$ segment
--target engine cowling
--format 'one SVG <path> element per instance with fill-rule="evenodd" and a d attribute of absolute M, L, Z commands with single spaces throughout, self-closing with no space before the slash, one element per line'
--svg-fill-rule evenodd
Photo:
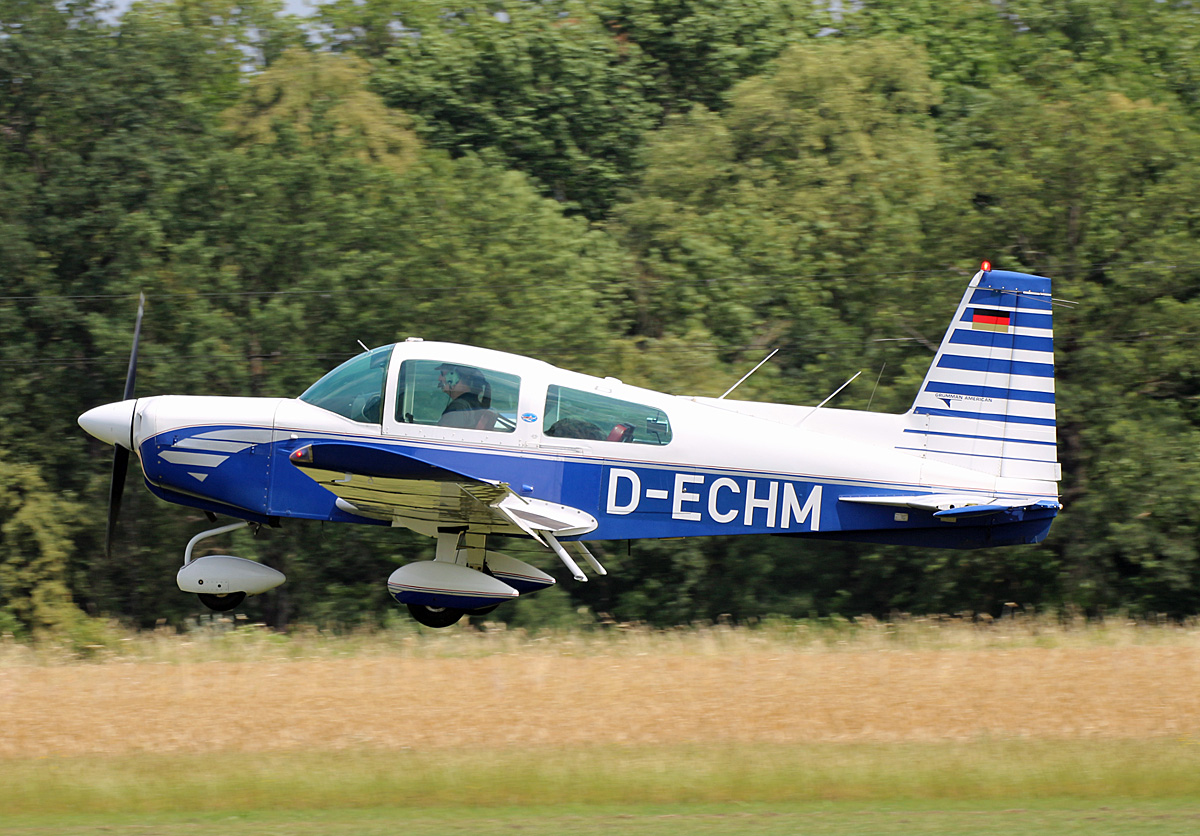
<path fill-rule="evenodd" d="M 180 569 L 177 575 L 177 585 L 184 592 L 215 595 L 223 595 L 240 592 L 250 595 L 261 594 L 284 583 L 286 578 L 283 573 L 257 562 L 229 555 L 208 555 L 191 561 Z"/>

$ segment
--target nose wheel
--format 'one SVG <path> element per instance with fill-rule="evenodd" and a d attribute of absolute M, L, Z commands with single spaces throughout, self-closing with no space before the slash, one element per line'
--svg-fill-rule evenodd
<path fill-rule="evenodd" d="M 218 612 L 227 612 L 232 610 L 239 606 L 246 598 L 246 592 L 232 592 L 234 593 L 222 594 L 199 593 L 198 597 L 201 603 L 209 609 Z"/>

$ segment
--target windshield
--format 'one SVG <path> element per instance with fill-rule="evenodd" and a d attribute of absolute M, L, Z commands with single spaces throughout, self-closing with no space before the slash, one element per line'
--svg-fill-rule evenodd
<path fill-rule="evenodd" d="M 386 345 L 356 356 L 345 362 L 321 378 L 300 396 L 300 400 L 362 423 L 380 423 L 382 418 L 382 405 L 385 377 L 393 346 Z"/>

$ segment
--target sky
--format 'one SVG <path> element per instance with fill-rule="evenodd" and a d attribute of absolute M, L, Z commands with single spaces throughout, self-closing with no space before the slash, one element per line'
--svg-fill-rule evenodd
<path fill-rule="evenodd" d="M 285 9 L 288 13 L 295 14 L 305 15 L 312 11 L 315 6 L 319 4 L 318 0 L 285 0 Z M 117 13 L 120 14 L 132 4 L 133 0 L 113 0 L 114 4 L 117 8 Z"/>

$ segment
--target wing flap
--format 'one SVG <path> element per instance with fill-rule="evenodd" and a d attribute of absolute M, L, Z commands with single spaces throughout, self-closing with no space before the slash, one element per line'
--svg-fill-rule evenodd
<path fill-rule="evenodd" d="M 542 532 L 562 536 L 573 536 L 593 530 L 598 523 L 590 514 L 567 505 L 516 495 L 506 483 L 482 478 L 448 468 L 404 452 L 373 445 L 338 442 L 317 442 L 295 450 L 288 459 L 298 468 L 361 514 L 392 520 L 406 526 L 415 521 L 433 524 L 459 524 L 496 533 L 525 534 L 544 543 Z"/>

